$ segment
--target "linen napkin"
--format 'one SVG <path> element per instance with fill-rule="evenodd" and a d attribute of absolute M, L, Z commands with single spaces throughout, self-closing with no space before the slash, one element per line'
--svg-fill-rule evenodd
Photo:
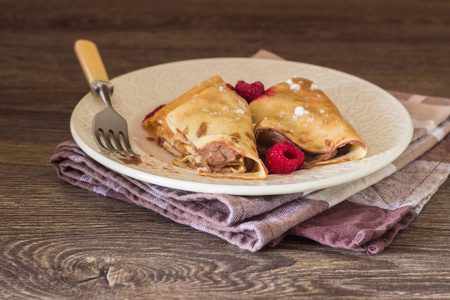
<path fill-rule="evenodd" d="M 111 170 L 98 163 L 85 154 L 73 141 L 64 142 L 57 146 L 56 151 L 50 160 L 60 178 L 75 186 L 100 194 L 150 209 L 174 221 L 217 236 L 243 249 L 257 251 L 267 245 L 275 246 L 287 235 L 292 235 L 309 238 L 325 245 L 371 253 L 378 253 L 384 250 L 399 232 L 411 223 L 438 188 L 447 178 L 450 171 L 450 139 L 447 135 L 450 130 L 450 99 L 409 94 L 397 92 L 391 92 L 406 108 L 412 116 L 414 127 L 414 134 L 412 142 L 401 156 L 393 162 L 379 171 L 353 182 L 313 192 L 307 195 L 301 193 L 281 195 L 259 196 L 238 196 L 189 192 L 159 186 L 134 179 Z M 281 58 L 267 51 L 260 51 L 253 57 L 276 59 Z"/>

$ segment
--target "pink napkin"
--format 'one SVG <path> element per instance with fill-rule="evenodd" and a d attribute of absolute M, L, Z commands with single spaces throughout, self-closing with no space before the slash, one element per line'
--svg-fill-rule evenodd
<path fill-rule="evenodd" d="M 177 222 L 217 236 L 243 249 L 257 251 L 267 245 L 275 246 L 287 235 L 294 235 L 311 239 L 328 246 L 372 253 L 378 253 L 384 250 L 399 232 L 411 223 L 438 188 L 447 178 L 450 171 L 450 139 L 447 135 L 450 130 L 450 99 L 395 92 L 391 92 L 406 108 L 411 115 L 414 125 L 414 137 L 407 149 L 397 160 L 375 173 L 350 183 L 313 192 L 305 196 L 301 193 L 295 194 L 247 197 L 219 194 L 209 194 L 189 192 L 158 186 L 137 180 L 112 171 L 90 158 L 72 141 L 64 142 L 57 146 L 55 154 L 50 159 L 59 177 L 71 184 L 108 197 L 124 201 L 150 209 Z M 254 57 L 280 59 L 278 56 L 266 51 L 260 51 Z M 330 208 L 330 203 L 338 203 Z"/>

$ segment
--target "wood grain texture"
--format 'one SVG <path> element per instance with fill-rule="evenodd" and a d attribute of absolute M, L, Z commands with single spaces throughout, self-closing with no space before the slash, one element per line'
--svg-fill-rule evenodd
<path fill-rule="evenodd" d="M 239 249 L 218 238 L 175 223 L 153 212 L 76 188 L 58 179 L 48 161 L 58 143 L 70 139 L 69 120 L 71 112 L 80 98 L 89 91 L 73 50 L 73 42 L 81 37 L 97 42 L 110 78 L 144 67 L 179 60 L 209 57 L 249 57 L 263 47 L 287 59 L 335 68 L 364 78 L 386 89 L 437 96 L 450 97 L 449 73 L 450 67 L 450 3 L 444 0 L 426 1 L 324 1 L 240 1 L 236 0 L 196 1 L 62 1 L 2 0 L 0 6 L 0 299 L 229 299 L 328 298 L 355 299 L 367 298 L 450 299 L 450 181 L 446 181 L 411 225 L 397 236 L 393 244 L 377 256 L 326 247 L 304 239 L 288 238 L 275 248 L 266 248 L 254 254 Z"/>

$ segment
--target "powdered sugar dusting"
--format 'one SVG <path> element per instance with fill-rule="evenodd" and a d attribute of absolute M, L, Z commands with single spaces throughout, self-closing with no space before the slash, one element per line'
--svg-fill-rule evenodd
<path fill-rule="evenodd" d="M 300 106 L 299 106 L 295 108 L 293 118 L 295 120 L 299 119 L 297 118 L 308 114 L 309 114 L 309 110 L 308 112 L 304 107 Z"/>
<path fill-rule="evenodd" d="M 309 114 L 309 110 L 308 112 L 304 107 L 300 106 L 299 106 L 295 108 L 294 112 L 296 116 L 302 116 L 308 114 Z"/>
<path fill-rule="evenodd" d="M 292 79 L 288 79 L 286 82 L 289 86 L 292 91 L 296 92 L 300 91 L 301 87 L 300 85 L 293 82 Z"/>
<path fill-rule="evenodd" d="M 315 91 L 315 90 L 319 90 L 319 88 L 316 84 L 312 83 L 310 86 L 310 90 Z"/>

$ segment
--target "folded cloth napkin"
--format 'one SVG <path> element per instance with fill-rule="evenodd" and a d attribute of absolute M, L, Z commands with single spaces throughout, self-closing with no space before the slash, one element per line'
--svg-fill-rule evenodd
<path fill-rule="evenodd" d="M 64 142 L 57 146 L 56 152 L 50 159 L 59 177 L 73 185 L 113 198 L 121 200 L 150 209 L 174 221 L 217 236 L 243 249 L 257 251 L 267 245 L 275 246 L 287 235 L 292 235 L 309 238 L 325 245 L 371 253 L 378 253 L 384 250 L 392 241 L 399 231 L 405 228 L 411 223 L 438 188 L 447 178 L 450 171 L 450 139 L 447 135 L 450 130 L 450 99 L 391 92 L 407 109 L 412 117 L 414 125 L 414 134 L 412 142 L 401 156 L 393 162 L 379 171 L 353 182 L 313 192 L 306 195 L 301 193 L 281 195 L 259 196 L 238 196 L 189 192 L 159 186 L 137 180 L 112 171 L 90 158 L 72 141 Z M 279 59 L 279 57 L 267 51 L 260 51 L 254 57 Z"/>

